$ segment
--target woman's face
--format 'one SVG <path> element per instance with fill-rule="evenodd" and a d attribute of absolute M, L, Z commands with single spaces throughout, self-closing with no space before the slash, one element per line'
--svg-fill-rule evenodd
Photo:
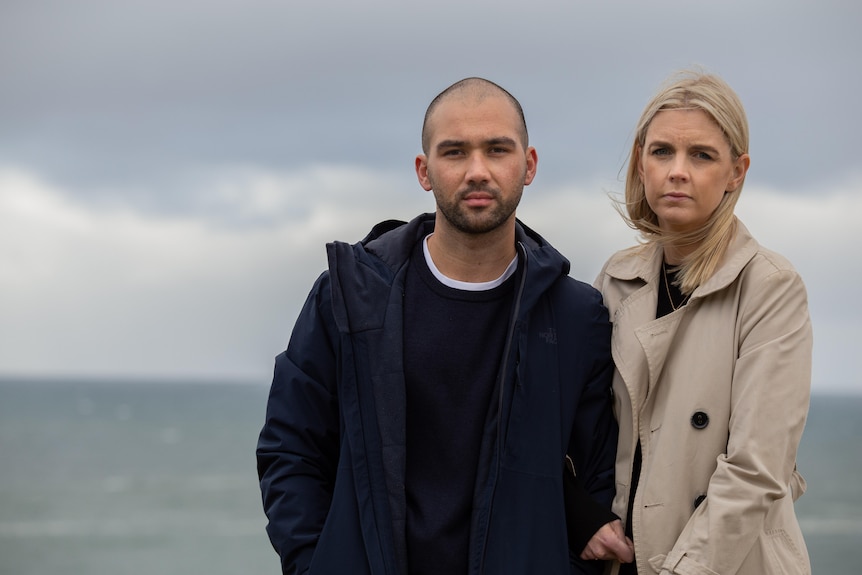
<path fill-rule="evenodd" d="M 697 109 L 687 110 L 664 110 L 657 113 L 648 127 L 644 144 L 638 155 L 638 170 L 644 184 L 647 203 L 657 216 L 659 225 L 664 231 L 685 232 L 700 228 L 718 207 L 725 193 L 735 193 L 743 181 L 750 161 L 747 153 L 733 159 L 729 144 L 722 131 L 706 112 Z"/>

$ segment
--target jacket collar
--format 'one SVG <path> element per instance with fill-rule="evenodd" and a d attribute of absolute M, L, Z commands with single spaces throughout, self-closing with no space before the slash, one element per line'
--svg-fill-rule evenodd
<path fill-rule="evenodd" d="M 394 272 L 408 260 L 415 244 L 434 230 L 435 213 L 425 213 L 408 222 L 389 220 L 377 224 L 360 243 L 366 252 L 375 256 Z M 518 220 L 516 224 L 516 243 L 523 246 L 527 261 L 525 265 L 530 271 L 530 281 L 545 284 L 541 280 L 546 279 L 548 283 L 554 281 L 562 275 L 567 275 L 570 270 L 570 262 L 536 232 Z"/>

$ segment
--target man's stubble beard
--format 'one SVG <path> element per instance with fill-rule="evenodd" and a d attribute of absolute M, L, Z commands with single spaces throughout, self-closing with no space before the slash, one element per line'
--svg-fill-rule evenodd
<path fill-rule="evenodd" d="M 523 191 L 523 185 L 507 201 L 503 199 L 503 194 L 497 189 L 491 188 L 483 184 L 471 186 L 465 190 L 461 190 L 451 199 L 441 198 L 437 193 L 432 181 L 432 188 L 434 192 L 438 210 L 452 227 L 463 233 L 474 235 L 488 233 L 497 229 L 512 217 L 518 207 Z M 463 202 L 465 195 L 479 191 L 492 194 L 495 204 L 489 208 L 473 209 L 465 207 Z"/>

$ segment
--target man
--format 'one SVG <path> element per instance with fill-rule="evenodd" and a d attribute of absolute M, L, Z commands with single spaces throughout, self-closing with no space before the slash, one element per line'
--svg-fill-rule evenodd
<path fill-rule="evenodd" d="M 617 431 L 611 408 L 610 323 L 597 291 L 568 277 L 569 262 L 514 216 L 523 190 L 535 177 L 538 154 L 529 144 L 521 105 L 508 92 L 486 80 L 470 77 L 449 87 L 432 102 L 426 113 L 416 171 L 421 186 L 435 195 L 436 213 L 422 215 L 408 223 L 390 221 L 378 224 L 360 244 L 328 244 L 329 269 L 317 280 L 303 308 L 286 351 L 278 356 L 264 425 L 256 453 L 269 537 L 281 558 L 283 573 L 429 575 L 563 574 L 601 571 L 601 563 L 589 560 L 630 553 L 619 522 L 610 512 Z M 563 488 L 565 455 L 570 456 L 578 475 L 570 481 L 577 501 L 567 520 Z"/>

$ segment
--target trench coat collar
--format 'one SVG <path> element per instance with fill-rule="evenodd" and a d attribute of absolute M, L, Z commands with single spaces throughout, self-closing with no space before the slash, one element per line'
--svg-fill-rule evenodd
<path fill-rule="evenodd" d="M 737 219 L 735 234 L 723 261 L 713 275 L 693 292 L 688 304 L 676 312 L 659 318 L 655 318 L 655 301 L 661 267 L 662 251 L 658 245 L 653 243 L 633 247 L 616 255 L 607 266 L 606 273 L 617 280 L 626 281 L 642 281 L 644 285 L 623 302 L 614 315 L 614 360 L 629 390 L 635 412 L 639 411 L 653 394 L 681 320 L 692 308 L 697 306 L 697 300 L 724 289 L 734 281 L 759 249 L 759 245 L 742 223 Z M 642 386 L 632 383 L 640 379 L 637 374 L 646 376 L 646 385 Z M 641 348 L 643 355 L 634 352 L 634 348 Z M 639 367 L 641 361 L 645 362 L 645 370 Z M 653 302 L 647 306 L 643 302 Z"/>
<path fill-rule="evenodd" d="M 760 246 L 743 223 L 736 217 L 736 228 L 733 239 L 722 262 L 711 277 L 694 291 L 691 299 L 696 299 L 721 290 L 734 282 L 743 269 L 759 250 Z M 662 251 L 657 243 L 653 242 L 624 250 L 619 257 L 615 257 L 608 265 L 606 273 L 617 280 L 629 281 L 639 279 L 649 284 L 657 281 L 662 259 Z"/>

